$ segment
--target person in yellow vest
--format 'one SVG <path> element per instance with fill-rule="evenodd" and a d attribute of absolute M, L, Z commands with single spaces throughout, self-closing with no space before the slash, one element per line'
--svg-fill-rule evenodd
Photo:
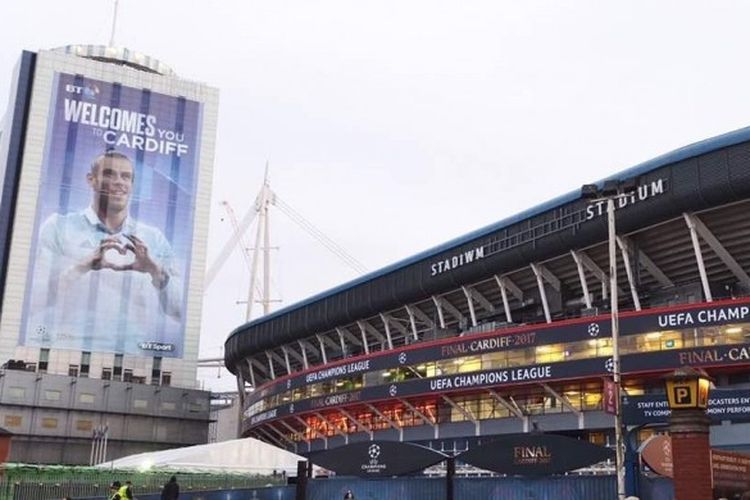
<path fill-rule="evenodd" d="M 130 481 L 126 481 L 126 483 L 119 488 L 118 493 L 120 496 L 120 500 L 133 500 L 132 488 L 132 484 Z"/>
<path fill-rule="evenodd" d="M 110 493 L 109 500 L 123 500 L 123 498 L 120 493 L 121 485 L 122 484 L 118 481 L 114 481 L 110 486 Z"/>

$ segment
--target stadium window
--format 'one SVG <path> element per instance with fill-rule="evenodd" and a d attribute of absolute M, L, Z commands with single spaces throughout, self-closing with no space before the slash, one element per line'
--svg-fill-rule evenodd
<path fill-rule="evenodd" d="M 79 373 L 79 367 L 78 365 L 70 364 L 69 367 L 68 375 L 72 377 L 77 377 Z"/>
<path fill-rule="evenodd" d="M 171 384 L 171 373 L 169 372 L 163 372 L 162 375 L 161 381 L 161 385 L 166 386 L 170 386 Z"/>
<path fill-rule="evenodd" d="M 133 408 L 138 409 L 146 409 L 148 406 L 148 401 L 144 399 L 135 399 L 133 402 Z"/>
<path fill-rule="evenodd" d="M 50 349 L 42 348 L 39 354 L 39 361 L 37 366 L 39 373 L 46 373 L 48 369 Z"/>
<path fill-rule="evenodd" d="M 588 439 L 591 444 L 602 446 L 606 445 L 606 435 L 602 432 L 588 432 Z"/>
<path fill-rule="evenodd" d="M 132 382 L 133 380 L 133 370 L 131 369 L 125 369 L 124 372 L 123 377 L 123 381 L 126 382 Z"/>
<path fill-rule="evenodd" d="M 102 380 L 111 380 L 112 378 L 112 369 L 108 367 L 104 367 L 102 370 L 102 377 L 101 375 Z"/>
<path fill-rule="evenodd" d="M 91 352 L 82 352 L 80 366 L 80 373 L 79 371 L 81 377 L 88 377 L 90 368 L 91 356 Z"/>

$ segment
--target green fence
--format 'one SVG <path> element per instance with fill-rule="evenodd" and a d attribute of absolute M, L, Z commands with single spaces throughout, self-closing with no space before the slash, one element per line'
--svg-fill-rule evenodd
<path fill-rule="evenodd" d="M 0 470 L 0 500 L 28 500 L 61 499 L 65 497 L 98 497 L 105 498 L 109 491 L 109 485 L 114 481 L 124 482 L 130 480 L 136 495 L 160 492 L 163 485 L 173 474 L 177 476 L 181 491 L 233 490 L 285 484 L 286 480 L 283 476 L 256 476 L 233 474 L 189 473 L 179 473 L 160 471 L 141 472 L 137 471 L 100 469 L 87 467 L 37 466 L 7 465 Z"/>

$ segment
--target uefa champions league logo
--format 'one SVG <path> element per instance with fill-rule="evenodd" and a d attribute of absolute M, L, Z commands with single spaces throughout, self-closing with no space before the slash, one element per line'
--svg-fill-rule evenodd
<path fill-rule="evenodd" d="M 391 385 L 389 388 L 389 393 L 391 397 L 395 397 L 397 395 L 398 391 L 397 386 L 395 385 Z"/>
<path fill-rule="evenodd" d="M 407 356 L 406 352 L 401 352 L 398 357 L 398 360 L 400 364 L 405 364 L 407 360 Z"/>
<path fill-rule="evenodd" d="M 288 410 L 290 414 L 293 414 L 295 410 L 294 403 L 290 403 L 289 408 L 289 410 Z"/>
<path fill-rule="evenodd" d="M 598 323 L 592 323 L 590 324 L 589 324 L 587 329 L 588 333 L 591 337 L 597 337 L 600 332 L 600 327 Z"/>
<path fill-rule="evenodd" d="M 379 460 L 381 453 L 381 447 L 377 444 L 371 444 L 367 449 L 367 461 L 361 465 L 362 470 L 370 474 L 380 474 L 384 472 L 387 467 L 385 463 L 380 463 Z"/>
<path fill-rule="evenodd" d="M 608 372 L 612 373 L 614 370 L 614 362 L 613 358 L 610 358 L 606 360 L 605 364 L 605 368 Z"/>

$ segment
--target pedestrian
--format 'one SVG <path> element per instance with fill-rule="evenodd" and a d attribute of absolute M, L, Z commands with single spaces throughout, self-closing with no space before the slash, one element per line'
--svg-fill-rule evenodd
<path fill-rule="evenodd" d="M 115 481 L 111 483 L 110 488 L 110 493 L 109 500 L 124 500 L 119 492 L 121 488 L 121 484 L 119 481 Z"/>
<path fill-rule="evenodd" d="M 134 496 L 133 495 L 133 486 L 131 481 L 130 480 L 126 480 L 125 484 L 122 488 L 121 494 L 122 498 L 122 500 L 133 500 Z"/>
<path fill-rule="evenodd" d="M 162 490 L 161 496 L 161 500 L 177 500 L 179 497 L 179 486 L 177 482 L 176 476 L 172 476 L 169 480 L 164 486 Z"/>
<path fill-rule="evenodd" d="M 344 495 L 344 500 L 352 500 L 355 498 L 353 493 L 349 488 Z"/>

